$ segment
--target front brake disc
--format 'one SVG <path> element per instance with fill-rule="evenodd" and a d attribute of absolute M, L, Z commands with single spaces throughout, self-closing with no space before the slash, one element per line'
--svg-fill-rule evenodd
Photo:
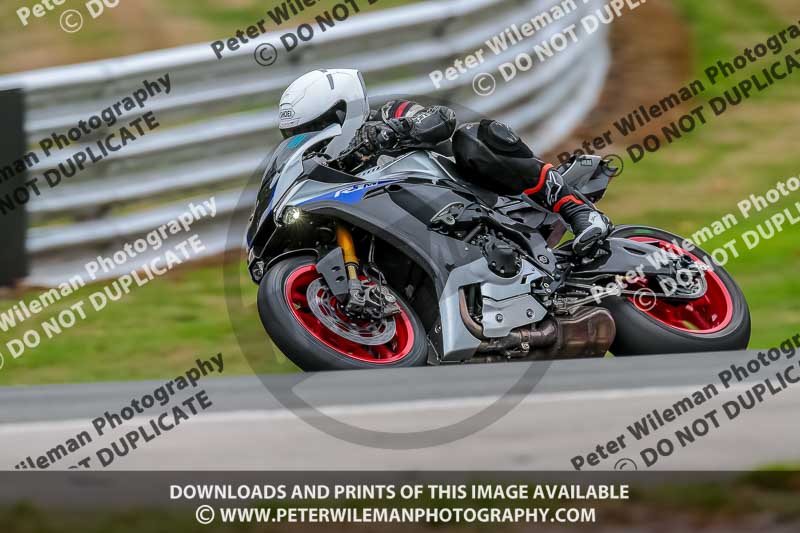
<path fill-rule="evenodd" d="M 396 331 L 396 324 L 393 317 L 384 318 L 379 321 L 366 321 L 362 323 L 356 323 L 345 316 L 338 308 L 334 297 L 328 286 L 324 284 L 322 278 L 318 278 L 309 285 L 306 294 L 308 305 L 312 313 L 324 326 L 343 338 L 362 345 L 374 346 L 386 344 L 394 338 Z"/>

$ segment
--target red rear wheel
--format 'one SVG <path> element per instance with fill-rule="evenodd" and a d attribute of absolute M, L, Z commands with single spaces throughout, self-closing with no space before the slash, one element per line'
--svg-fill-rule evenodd
<path fill-rule="evenodd" d="M 615 319 L 617 334 L 611 350 L 616 356 L 737 350 L 745 349 L 749 343 L 751 323 L 749 310 L 743 293 L 727 271 L 714 263 L 709 254 L 699 248 L 688 251 L 681 246 L 683 238 L 660 229 L 641 226 L 618 226 L 611 237 L 629 239 L 648 244 L 677 255 L 688 256 L 692 261 L 704 265 L 703 274 L 707 288 L 702 296 L 690 301 L 677 298 L 653 297 L 666 291 L 651 279 L 640 280 L 637 285 L 627 286 L 628 290 L 639 290 L 636 297 L 626 296 L 607 298 L 603 304 Z"/>
<path fill-rule="evenodd" d="M 730 324 L 733 316 L 733 305 L 730 293 L 721 279 L 713 270 L 706 269 L 704 273 L 707 289 L 704 295 L 697 299 L 691 301 L 629 296 L 629 299 L 639 310 L 673 329 L 700 334 L 714 333 L 722 330 Z M 705 265 L 699 258 L 666 240 L 646 237 L 630 237 L 630 240 L 647 243 L 677 255 L 685 255 L 690 257 L 694 262 Z"/>

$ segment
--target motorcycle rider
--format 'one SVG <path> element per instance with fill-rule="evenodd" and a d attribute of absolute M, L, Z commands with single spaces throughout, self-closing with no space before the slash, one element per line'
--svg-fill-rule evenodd
<path fill-rule="evenodd" d="M 431 149 L 450 140 L 457 165 L 467 179 L 498 194 L 511 195 L 525 194 L 540 205 L 562 216 L 574 233 L 573 250 L 579 256 L 589 255 L 596 247 L 597 243 L 610 233 L 611 222 L 587 199 L 571 188 L 553 166 L 539 159 L 511 128 L 497 121 L 483 120 L 479 123 L 468 123 L 456 128 L 455 112 L 444 106 L 424 106 L 408 100 L 391 100 L 378 110 L 370 110 L 363 78 L 358 70 L 336 69 L 312 71 L 300 77 L 287 88 L 280 101 L 280 129 L 285 139 L 303 133 L 321 130 L 334 123 L 342 125 L 342 134 L 329 143 L 325 150 L 331 166 L 350 173 L 355 173 L 375 165 L 381 155 L 396 156 L 414 149 Z"/>

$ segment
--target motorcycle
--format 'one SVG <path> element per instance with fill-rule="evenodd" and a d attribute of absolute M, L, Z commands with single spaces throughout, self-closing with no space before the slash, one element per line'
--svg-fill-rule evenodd
<path fill-rule="evenodd" d="M 456 363 L 596 357 L 678 353 L 745 349 L 750 338 L 750 315 L 743 293 L 730 275 L 705 252 L 675 234 L 643 225 L 618 226 L 589 259 L 573 255 L 563 219 L 523 196 L 503 197 L 464 179 L 453 160 L 435 151 L 415 150 L 353 176 L 330 167 L 318 149 L 343 132 L 336 123 L 318 132 L 301 134 L 283 141 L 269 159 L 247 231 L 248 271 L 258 287 L 257 305 L 263 326 L 278 349 L 305 371 L 433 365 Z M 575 156 L 558 169 L 566 180 L 586 201 L 599 202 L 617 170 L 599 156 Z"/>

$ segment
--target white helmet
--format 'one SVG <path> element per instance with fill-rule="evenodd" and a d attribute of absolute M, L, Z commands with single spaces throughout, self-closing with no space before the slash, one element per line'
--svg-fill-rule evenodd
<path fill-rule="evenodd" d="M 305 132 L 320 131 L 332 124 L 337 123 L 342 126 L 342 134 L 333 140 L 326 148 L 326 152 L 334 158 L 346 148 L 350 140 L 369 115 L 369 105 L 363 78 L 358 70 L 346 69 L 320 69 L 305 74 L 292 83 L 282 95 L 279 108 L 279 127 L 284 138 L 288 138 Z"/>

